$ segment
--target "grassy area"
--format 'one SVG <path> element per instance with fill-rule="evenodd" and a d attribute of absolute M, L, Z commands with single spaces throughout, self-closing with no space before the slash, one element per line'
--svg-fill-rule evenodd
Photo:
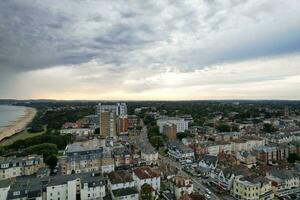
<path fill-rule="evenodd" d="M 167 156 L 166 149 L 165 147 L 160 147 L 159 150 L 159 154 L 163 156 Z"/>
<path fill-rule="evenodd" d="M 46 131 L 46 125 L 44 128 L 44 131 L 36 133 L 30 133 L 26 130 L 25 130 L 10 137 L 5 139 L 0 142 L 0 146 L 6 146 L 11 144 L 16 141 L 21 139 L 25 139 L 41 135 L 45 133 Z"/>

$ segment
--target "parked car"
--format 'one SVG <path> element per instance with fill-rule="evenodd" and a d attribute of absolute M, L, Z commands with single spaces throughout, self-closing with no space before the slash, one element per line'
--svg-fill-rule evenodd
<path fill-rule="evenodd" d="M 210 195 L 211 193 L 212 192 L 208 189 L 205 189 L 205 192 Z"/>
<path fill-rule="evenodd" d="M 211 198 L 209 194 L 205 194 L 205 199 L 210 199 Z"/>

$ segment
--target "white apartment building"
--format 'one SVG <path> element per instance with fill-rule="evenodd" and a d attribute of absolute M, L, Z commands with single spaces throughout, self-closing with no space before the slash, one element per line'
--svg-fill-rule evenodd
<path fill-rule="evenodd" d="M 172 141 L 167 144 L 168 150 L 168 155 L 173 158 L 179 161 L 193 160 L 194 158 L 194 152 L 191 148 L 187 147 L 180 143 L 176 141 Z"/>
<path fill-rule="evenodd" d="M 112 172 L 108 174 L 108 190 L 110 191 L 112 199 L 115 200 L 123 199 L 130 200 L 137 200 L 139 199 L 139 195 L 138 191 L 135 186 L 135 182 L 133 179 L 132 175 L 125 171 L 115 171 L 117 172 Z"/>
<path fill-rule="evenodd" d="M 47 183 L 46 188 L 46 194 L 47 200 L 56 200 L 58 199 L 63 200 L 67 200 L 76 199 L 76 197 L 80 196 L 80 199 L 85 200 L 100 199 L 106 196 L 105 189 L 105 179 L 101 176 L 93 174 L 75 174 L 67 176 L 59 176 L 54 178 Z"/>
<path fill-rule="evenodd" d="M 172 117 L 163 116 L 161 117 L 157 120 L 157 124 L 159 127 L 160 134 L 161 133 L 163 133 L 163 129 L 164 125 L 169 124 L 175 124 L 177 128 L 176 131 L 177 133 L 181 132 L 185 132 L 183 131 L 188 130 L 188 124 L 189 122 L 182 118 Z"/>
<path fill-rule="evenodd" d="M 141 149 L 141 157 L 142 161 L 145 161 L 146 165 L 156 165 L 158 161 L 158 152 L 156 150 L 150 149 Z"/>
<path fill-rule="evenodd" d="M 133 179 L 135 182 L 138 190 L 140 191 L 143 185 L 145 184 L 149 184 L 154 190 L 159 191 L 160 191 L 160 184 L 161 178 L 160 180 L 160 175 L 149 167 L 141 167 L 133 170 Z"/>
<path fill-rule="evenodd" d="M 70 129 L 61 129 L 60 132 L 62 134 L 70 134 L 78 136 L 86 136 L 90 135 L 94 133 L 94 130 L 89 128 L 72 128 Z"/>
<path fill-rule="evenodd" d="M 40 200 L 44 199 L 49 200 L 70 200 L 77 199 L 86 200 L 103 199 L 106 195 L 105 189 L 106 181 L 104 177 L 99 174 L 91 173 L 86 173 L 84 174 L 75 174 L 63 176 L 56 176 L 44 178 L 40 178 L 28 177 L 6 180 L 2 180 L 0 183 L 0 199 L 18 200 L 25 199 L 31 199 Z"/>

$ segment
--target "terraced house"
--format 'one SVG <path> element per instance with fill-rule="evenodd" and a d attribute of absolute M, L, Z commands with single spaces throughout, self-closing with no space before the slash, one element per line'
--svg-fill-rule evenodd
<path fill-rule="evenodd" d="M 45 167 L 45 164 L 43 160 L 43 157 L 39 155 L 29 155 L 31 156 L 17 158 L 15 157 L 0 158 L 0 180 L 16 177 L 26 175 L 32 175 L 36 173 L 40 168 Z"/>
<path fill-rule="evenodd" d="M 59 162 L 61 169 L 61 173 L 64 175 L 78 173 L 84 173 L 96 171 L 100 171 L 103 173 L 108 173 L 114 170 L 114 163 L 110 152 L 108 148 L 102 147 L 88 146 L 84 146 L 77 144 L 67 145 L 64 156 L 60 157 Z"/>
<path fill-rule="evenodd" d="M 274 198 L 274 194 L 272 190 L 272 188 L 271 181 L 267 179 L 264 177 L 259 176 L 257 177 L 252 175 L 248 176 L 246 176 L 240 175 L 235 177 L 233 185 L 231 192 L 232 196 L 236 199 L 243 200 L 270 200 Z"/>

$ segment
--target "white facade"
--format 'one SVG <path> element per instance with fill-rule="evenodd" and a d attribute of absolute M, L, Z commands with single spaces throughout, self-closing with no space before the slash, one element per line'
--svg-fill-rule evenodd
<path fill-rule="evenodd" d="M 8 193 L 10 189 L 10 186 L 6 186 L 1 188 L 0 189 L 0 199 L 2 200 L 6 200 L 7 198 Z"/>
<path fill-rule="evenodd" d="M 1 166 L 2 170 L 1 168 L 1 173 L 0 173 L 1 175 L 0 180 L 9 179 L 7 178 L 12 178 L 24 175 L 23 173 L 22 175 L 23 167 L 17 166 L 4 169 L 3 166 Z"/>
<path fill-rule="evenodd" d="M 67 200 L 67 193 L 68 189 L 67 184 L 63 184 L 61 185 L 49 186 L 46 188 L 46 192 L 47 200 L 54 200 L 59 198 L 61 200 Z"/>
<path fill-rule="evenodd" d="M 105 190 L 105 186 L 99 187 L 100 186 L 96 187 L 88 187 L 88 183 L 84 183 L 83 188 L 81 190 L 81 199 L 88 200 L 96 199 L 97 198 L 101 199 L 102 198 L 106 195 Z"/>
<path fill-rule="evenodd" d="M 106 196 L 105 189 L 105 185 L 97 184 L 90 186 L 86 183 L 81 182 L 80 178 L 77 178 L 79 179 L 70 180 L 64 183 L 51 185 L 46 188 L 46 194 L 47 200 L 58 200 L 56 199 L 63 200 L 71 200 L 76 199 L 76 195 L 80 190 L 80 196 L 82 200 L 89 200 L 98 198 L 102 198 Z"/>
<path fill-rule="evenodd" d="M 121 197 L 115 197 L 112 192 L 112 199 L 115 200 L 119 200 L 123 199 L 126 200 L 124 199 L 129 200 L 139 200 L 139 194 L 137 193 L 133 194 L 125 195 Z"/>
<path fill-rule="evenodd" d="M 293 193 L 300 192 L 300 178 L 298 174 L 297 176 L 297 173 L 291 171 L 285 170 L 275 170 L 275 174 L 274 172 L 269 172 L 266 174 L 266 178 L 267 178 L 273 182 L 277 183 L 275 185 L 274 183 L 273 189 L 276 195 L 282 197 Z"/>
<path fill-rule="evenodd" d="M 76 128 L 72 129 L 61 129 L 60 132 L 62 134 L 69 134 L 81 136 L 87 136 L 94 133 L 94 130 L 89 128 Z"/>
<path fill-rule="evenodd" d="M 110 190 L 115 190 L 120 189 L 131 188 L 135 186 L 135 182 L 134 181 L 130 181 L 130 182 L 123 183 L 113 184 L 110 182 L 109 182 L 108 186 Z"/>
<path fill-rule="evenodd" d="M 218 145 L 209 145 L 211 146 L 207 146 L 207 150 L 210 156 L 211 155 L 217 156 L 219 154 L 220 150 L 220 146 Z"/>
<path fill-rule="evenodd" d="M 113 162 L 112 164 L 102 165 L 101 170 L 102 173 L 109 173 L 115 170 L 115 167 Z"/>
<path fill-rule="evenodd" d="M 190 122 L 183 120 L 185 119 L 173 117 L 163 117 L 165 118 L 161 118 L 157 120 L 157 124 L 159 127 L 159 132 L 162 133 L 163 133 L 163 129 L 164 125 L 171 123 L 171 124 L 175 124 L 177 128 L 176 131 L 177 133 L 181 132 L 185 132 L 183 131 L 188 130 L 188 123 Z"/>
<path fill-rule="evenodd" d="M 153 152 L 141 151 L 141 158 L 143 161 L 144 159 L 147 165 L 156 164 L 158 160 L 158 152 L 154 151 L 156 152 Z"/>
<path fill-rule="evenodd" d="M 133 173 L 133 179 L 135 180 L 136 186 L 138 190 L 139 191 L 140 191 L 142 186 L 147 183 L 147 184 L 151 185 L 154 190 L 159 191 L 160 191 L 160 177 L 154 177 L 145 179 L 141 179 Z"/>

